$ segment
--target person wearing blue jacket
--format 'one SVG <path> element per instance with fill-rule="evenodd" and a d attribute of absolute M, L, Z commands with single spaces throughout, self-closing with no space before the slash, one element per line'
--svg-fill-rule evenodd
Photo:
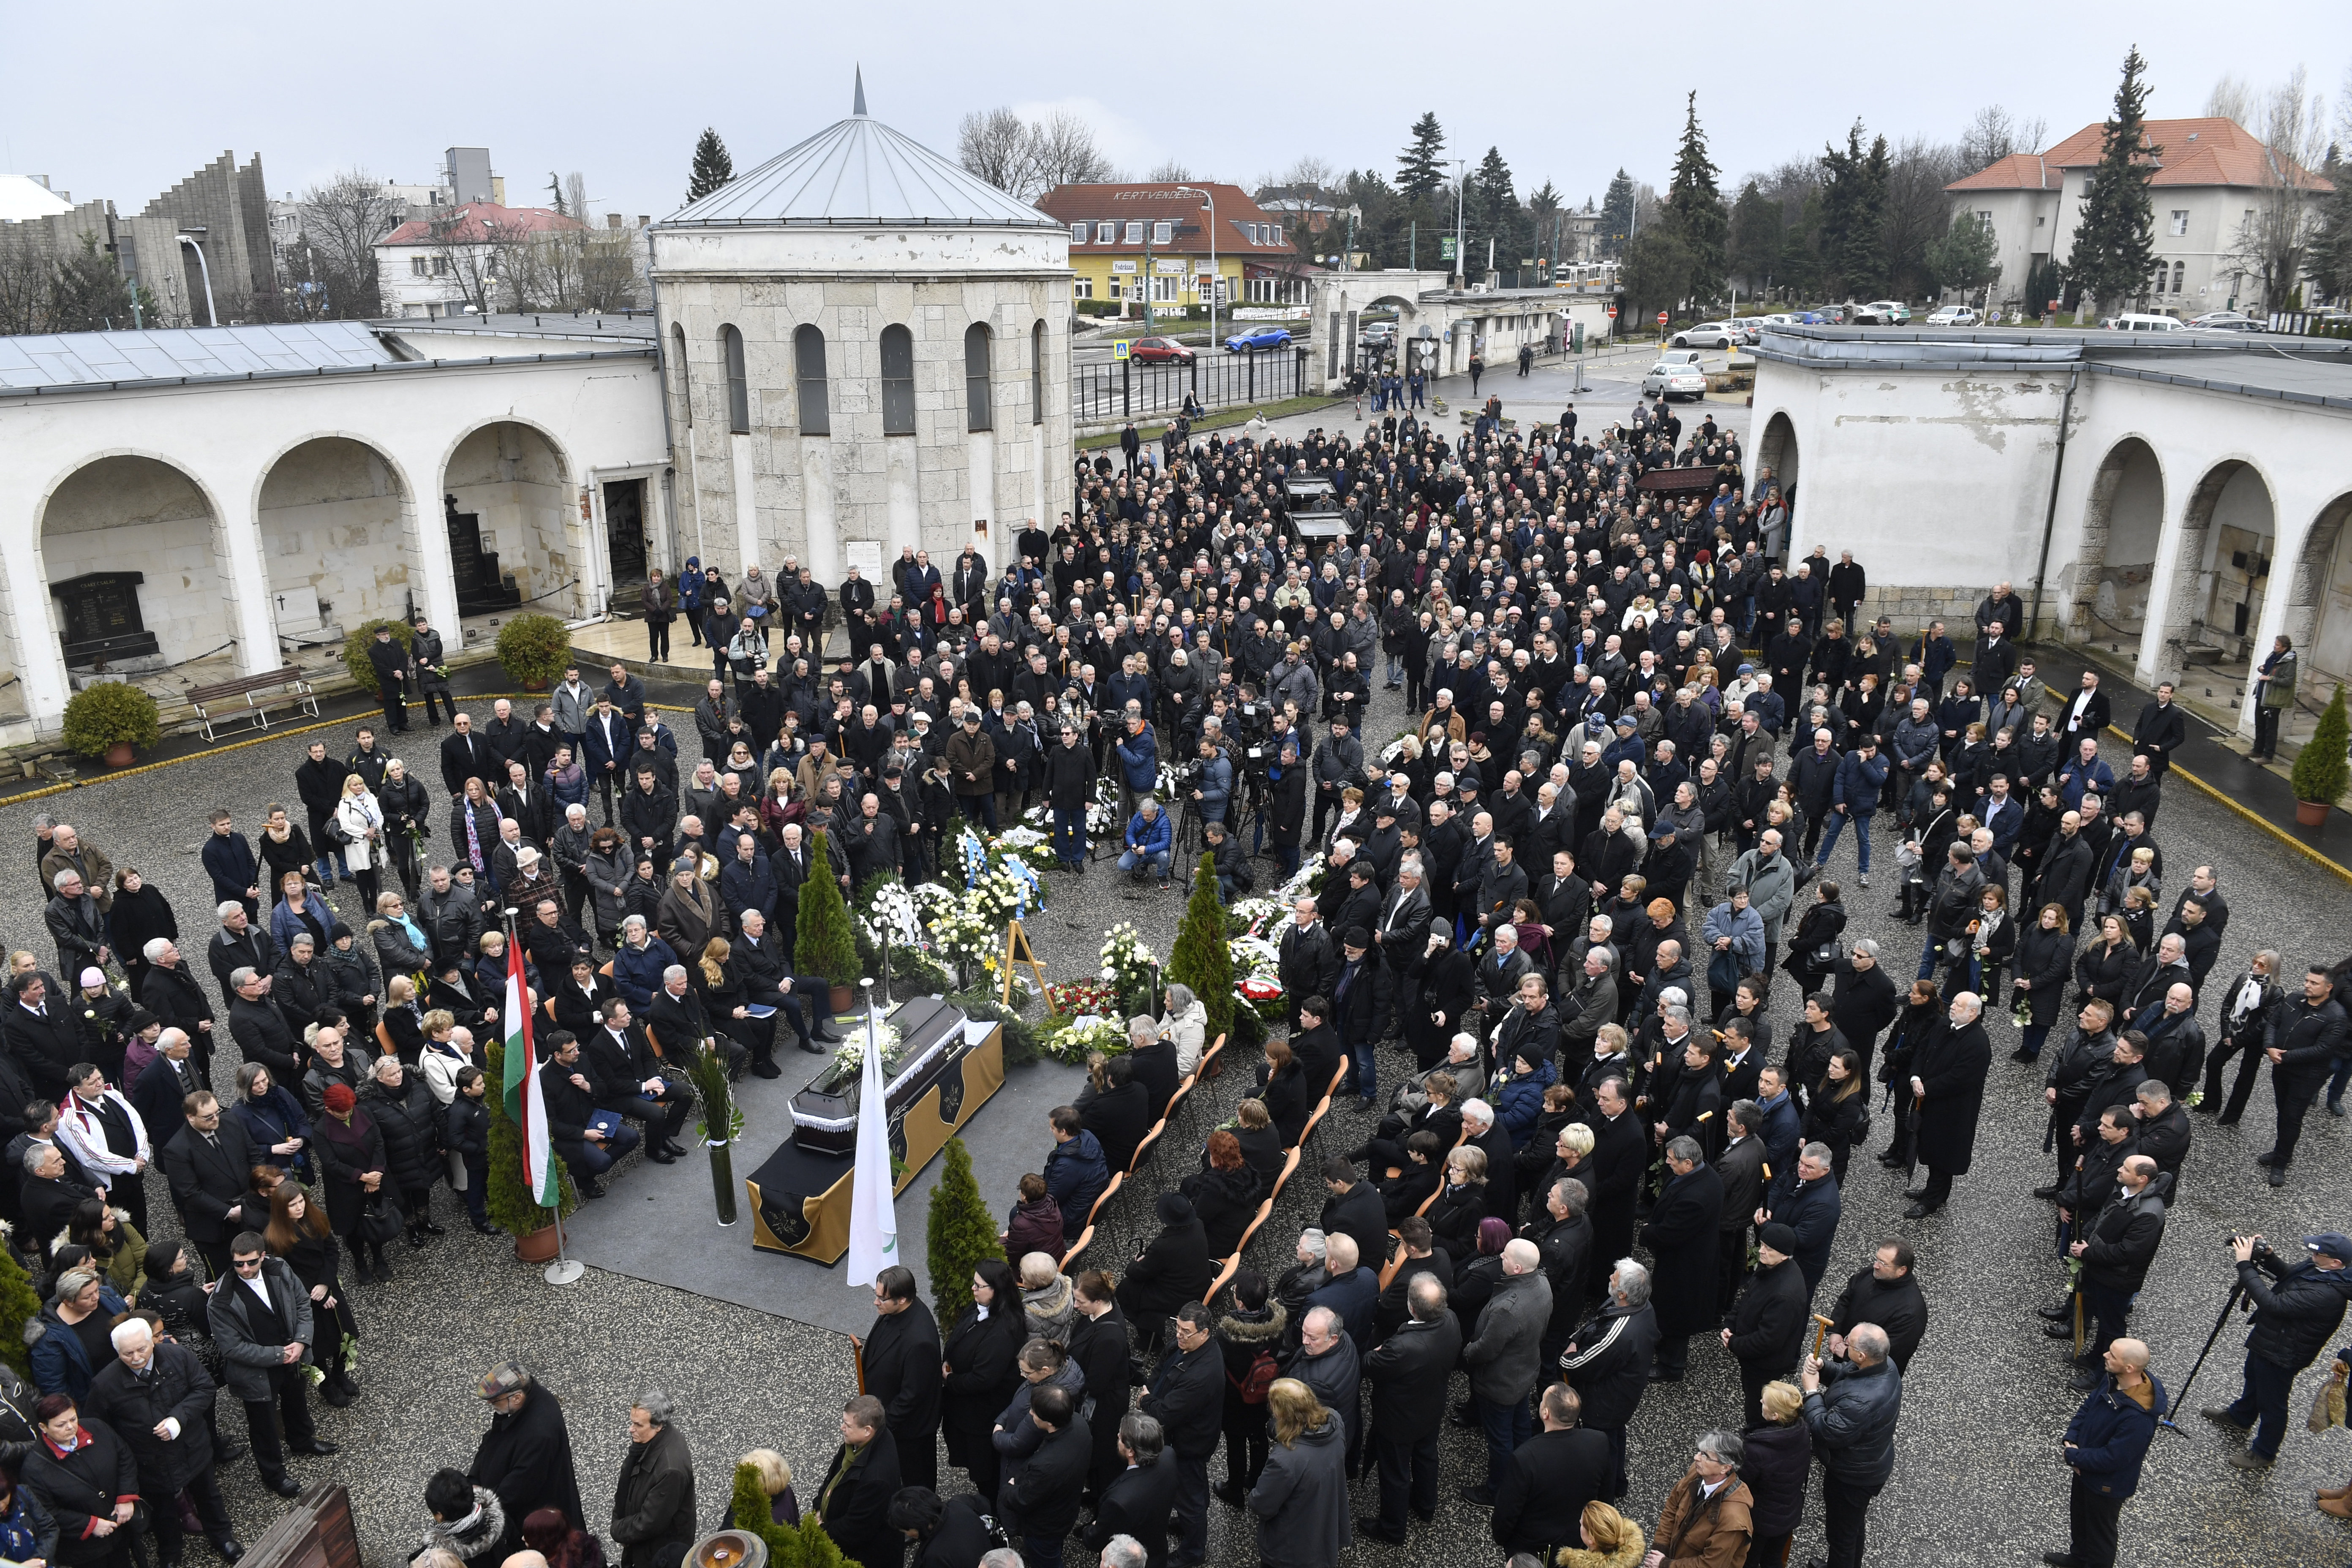
<path fill-rule="evenodd" d="M 1083 1126 L 1082 1114 L 1075 1106 L 1055 1107 L 1049 1118 L 1055 1146 L 1047 1155 L 1043 1173 L 1049 1194 L 1060 1207 L 1065 1235 L 1073 1244 L 1084 1230 L 1093 1206 L 1108 1182 L 1108 1164 L 1097 1139 Z"/>
<path fill-rule="evenodd" d="M 1126 847 L 1118 867 L 1140 882 L 1147 872 L 1157 874 L 1161 890 L 1168 889 L 1172 859 L 1172 826 L 1171 818 L 1160 809 L 1156 799 L 1147 793 L 1139 795 L 1136 814 L 1129 819 L 1125 837 Z"/>
<path fill-rule="evenodd" d="M 1124 806 L 1132 813 L 1139 798 L 1156 789 L 1158 780 L 1159 752 L 1155 731 L 1146 718 L 1130 712 L 1126 721 L 1126 732 L 1117 741 L 1116 749 L 1120 772 Z"/>
<path fill-rule="evenodd" d="M 2137 1339 L 2118 1338 L 2110 1342 L 2103 1359 L 2106 1376 L 2084 1400 L 2067 1425 L 2063 1441 L 2063 1458 L 2073 1472 L 2069 1502 L 2070 1542 L 2066 1552 L 2046 1553 L 2043 1561 L 2056 1568 L 2112 1568 L 2117 1556 L 2119 1515 L 2123 1503 L 2136 1493 L 2145 1456 L 2158 1424 L 2167 1411 L 2167 1396 L 2161 1383 L 2147 1370 L 2148 1346 Z"/>
<path fill-rule="evenodd" d="M 677 608 L 689 628 L 690 646 L 701 646 L 701 626 L 705 605 L 706 582 L 698 556 L 688 556 L 677 584 Z"/>
<path fill-rule="evenodd" d="M 245 904 L 248 921 L 258 919 L 258 898 L 261 873 L 252 845 L 246 836 L 235 830 L 229 811 L 216 808 L 210 818 L 212 830 L 201 852 L 202 865 L 213 882 L 215 902 L 233 900 Z"/>
<path fill-rule="evenodd" d="M 86 1395 L 97 1370 L 76 1326 L 96 1314 L 100 1323 L 110 1323 L 130 1310 L 121 1296 L 88 1266 L 68 1269 L 58 1280 L 56 1296 L 32 1321 L 38 1336 L 30 1342 L 29 1357 L 34 1384 L 45 1394 L 62 1394 L 79 1402 Z"/>
<path fill-rule="evenodd" d="M 1834 1568 L 1859 1568 L 1864 1558 L 1868 1506 L 1891 1478 L 1894 1458 L 1892 1437 L 1898 1421 L 1903 1394 L 1902 1376 L 1890 1361 L 1886 1331 L 1877 1324 L 1860 1323 L 1847 1336 L 1846 1359 L 1826 1362 L 1809 1354 L 1800 1365 L 1800 1382 L 1804 1396 L 1802 1414 L 1822 1467 L 1823 1526 L 1827 1563 Z"/>
<path fill-rule="evenodd" d="M 1859 743 L 1840 762 L 1833 784 L 1830 816 L 1815 864 L 1825 867 L 1847 821 L 1854 822 L 1857 837 L 1856 850 L 1862 888 L 1869 888 L 1871 823 L 1878 808 L 1889 765 L 1878 753 L 1875 736 L 1864 732 Z"/>
<path fill-rule="evenodd" d="M 612 962 L 612 978 L 615 990 L 635 1010 L 650 1006 L 654 994 L 664 989 L 663 977 L 667 968 L 681 962 L 665 940 L 651 934 L 645 916 L 632 914 L 624 922 L 624 939 Z"/>

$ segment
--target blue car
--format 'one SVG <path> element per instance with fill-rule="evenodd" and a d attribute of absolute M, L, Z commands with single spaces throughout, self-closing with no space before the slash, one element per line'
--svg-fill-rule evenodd
<path fill-rule="evenodd" d="M 1250 353 L 1289 346 L 1292 340 L 1286 329 L 1274 324 L 1251 329 L 1228 337 L 1223 342 L 1228 353 Z"/>

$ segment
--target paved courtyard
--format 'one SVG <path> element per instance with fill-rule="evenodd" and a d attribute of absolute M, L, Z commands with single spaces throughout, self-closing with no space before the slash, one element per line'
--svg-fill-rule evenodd
<path fill-rule="evenodd" d="M 340 1457 L 298 1461 L 298 1479 L 335 1478 L 351 1488 L 367 1561 L 390 1568 L 416 1547 L 423 1480 L 436 1466 L 467 1464 L 487 1412 L 467 1392 L 481 1369 L 507 1354 L 523 1355 L 566 1403 L 592 1526 L 605 1524 L 632 1395 L 656 1386 L 674 1395 L 697 1458 L 704 1510 L 716 1517 L 732 1458 L 758 1444 L 779 1447 L 812 1486 L 835 1446 L 835 1417 L 853 1379 L 847 1339 L 789 1316 L 817 1291 L 847 1293 L 839 1275 L 780 1258 L 776 1316 L 594 1270 L 575 1286 L 556 1289 L 459 1221 L 425 1252 L 398 1251 L 396 1281 L 359 1289 L 361 1401 L 319 1415 Z M 1932 1322 L 1909 1375 L 1895 1478 L 1874 1510 L 1870 1562 L 2020 1566 L 2064 1543 L 2066 1479 L 2057 1439 L 2074 1403 L 2063 1359 L 2032 1310 L 2060 1289 L 2048 1209 L 2027 1195 L 2044 1170 L 2038 1072 L 2006 1061 L 2014 1030 L 1994 1014 L 1995 1062 L 1975 1166 L 1941 1215 L 1905 1223 L 1900 1178 L 1857 1156 L 1825 1297 L 1890 1233 L 1916 1244 Z M 2331 1563 L 2347 1554 L 2342 1526 L 2311 1509 L 2312 1491 L 2352 1476 L 2352 1440 L 2301 1429 L 2317 1370 L 2297 1381 L 2293 1427 L 2276 1469 L 2251 1477 L 2222 1466 L 2222 1435 L 2191 1415 L 2180 1434 L 2158 1433 L 2141 1494 L 2125 1512 L 2126 1552 L 2149 1568 Z M 2168 1387 L 2183 1378 L 2230 1286 L 2226 1235 L 2252 1228 L 2281 1241 L 2347 1225 L 2347 1123 L 2315 1114 L 2288 1189 L 2273 1194 L 2252 1162 L 2272 1126 L 2266 1090 L 2239 1129 L 2218 1131 L 2201 1117 L 2165 1245 L 2135 1319 Z M 69 819 L 121 865 L 135 864 L 173 900 L 192 952 L 210 930 L 208 884 L 196 859 L 207 807 L 226 803 L 250 826 L 269 799 L 290 800 L 304 738 L 291 734 L 0 811 L 0 841 L 29 842 L 36 811 Z M 2291 964 L 2339 958 L 2352 942 L 2346 887 L 2210 800 L 2178 784 L 2167 793 L 2158 827 L 2173 885 L 2200 861 L 2215 863 L 2232 910 L 2216 983 L 2238 973 L 2257 945 L 2278 945 Z M 1653 1388 L 1633 1425 L 1632 1510 L 1647 1529 L 1702 1426 L 1738 1422 L 1739 1384 L 1719 1347 L 1695 1341 L 1688 1381 Z M 1092 970 L 1103 930 L 1125 919 L 1164 957 L 1181 911 L 1181 897 L 1127 889 L 1106 863 L 1081 879 L 1055 875 L 1050 909 L 1029 928 L 1055 978 Z M 1445 1503 L 1403 1550 L 1360 1541 L 1348 1561 L 1370 1565 L 1497 1562 L 1483 1513 L 1453 1500 L 1484 1468 L 1474 1434 L 1447 1437 Z M 1846 881 L 1855 931 L 1885 941 L 1900 974 L 1915 963 L 1919 934 L 1889 916 L 1887 892 L 1853 888 L 1851 847 L 1842 846 L 1832 873 Z M 992 1137 L 1034 1126 L 1041 1161 L 1052 1090 L 1018 1069 L 982 1114 Z M 1315 1183 L 1300 1180 L 1249 1262 L 1272 1272 L 1320 1201 Z M 280 1509 L 242 1461 L 223 1478 L 242 1536 L 250 1541 Z M 1211 1562 L 1244 1568 L 1256 1560 L 1247 1515 L 1213 1501 Z M 1089 1261 L 1116 1269 L 1146 1238 L 1147 1206 L 1117 1206 Z M 1191 1150 L 1243 1091 L 1232 1074 L 1190 1118 L 1161 1176 L 1191 1167 Z M 2242 1331 L 2226 1331 L 2192 1396 L 2216 1404 L 2234 1391 Z M 8 937 L 51 960 L 25 869 Z M 1381 692 L 1367 730 L 1383 742 L 1405 719 L 1395 695 Z M 680 1235 L 684 1248 L 748 1247 L 741 1227 Z M 1792 1560 L 1820 1551 L 1817 1494 Z M 1342 1110 L 1322 1152 L 1346 1146 L 1360 1121 Z M 921 1207 L 901 1202 L 902 1236 L 919 1243 Z M 160 1181 L 152 1199 L 159 1233 L 174 1228 Z M 630 1204 L 633 1171 L 622 1171 L 606 1204 Z M 1785 1035 L 1796 1004 L 1776 992 L 1776 1027 Z M 781 1131 L 753 1127 L 746 1142 L 765 1148 Z M 1358 1512 L 1373 1504 L 1370 1479 L 1357 1484 Z M 350 742 L 348 721 L 328 731 L 340 752 Z"/>

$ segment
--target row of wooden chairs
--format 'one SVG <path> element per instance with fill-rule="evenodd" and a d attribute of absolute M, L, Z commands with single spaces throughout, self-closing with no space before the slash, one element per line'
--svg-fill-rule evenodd
<path fill-rule="evenodd" d="M 1097 1219 L 1114 1194 L 1118 1193 L 1129 1177 L 1139 1175 L 1202 1079 L 1202 1070 L 1223 1049 L 1227 1037 L 1222 1033 L 1203 1054 L 1194 1071 L 1182 1079 L 1161 1116 L 1140 1141 L 1126 1172 L 1115 1172 L 1089 1210 L 1087 1225 L 1075 1243 L 1066 1250 L 1062 1261 L 1063 1272 L 1076 1274 L 1074 1264 L 1094 1236 Z"/>
<path fill-rule="evenodd" d="M 1344 1058 L 1338 1065 L 1323 1096 L 1303 1128 L 1298 1142 L 1288 1152 L 1268 1197 L 1263 1201 L 1232 1256 L 1223 1260 L 1203 1301 L 1213 1302 L 1236 1274 L 1249 1244 L 1271 1215 L 1276 1201 L 1300 1163 L 1307 1144 L 1330 1109 L 1333 1098 L 1349 1068 L 1349 1061 Z"/>

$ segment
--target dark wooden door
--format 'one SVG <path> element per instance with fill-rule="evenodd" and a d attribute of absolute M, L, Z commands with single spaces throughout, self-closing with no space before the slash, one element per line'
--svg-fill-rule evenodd
<path fill-rule="evenodd" d="M 616 602 L 625 599 L 633 603 L 647 574 L 648 553 L 645 522 L 646 479 L 638 478 L 607 482 L 604 487 L 604 512 L 613 592 Z"/>

